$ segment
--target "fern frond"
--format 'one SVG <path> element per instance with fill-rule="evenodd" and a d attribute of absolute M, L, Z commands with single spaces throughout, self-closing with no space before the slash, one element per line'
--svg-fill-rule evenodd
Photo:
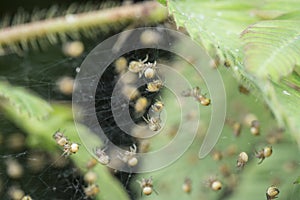
<path fill-rule="evenodd" d="M 277 81 L 282 77 L 289 75 L 293 70 L 295 66 L 300 64 L 300 20 L 274 20 L 270 21 L 262 21 L 251 26 L 246 29 L 242 34 L 242 38 L 245 43 L 244 47 L 245 51 L 245 59 L 244 63 L 247 70 L 251 73 L 258 77 L 263 78 L 270 78 L 275 81 Z"/>
<path fill-rule="evenodd" d="M 272 111 L 280 126 L 288 126 L 300 145 L 299 128 L 299 113 L 295 112 L 295 108 L 299 107 L 299 82 L 291 81 L 283 83 L 276 81 L 282 76 L 287 75 L 294 70 L 298 75 L 300 70 L 299 35 L 300 14 L 299 14 L 300 1 L 296 0 L 289 0 L 288 3 L 282 0 L 269 0 L 263 1 L 255 0 L 248 2 L 233 0 L 207 1 L 188 0 L 183 2 L 179 1 L 166 1 L 170 12 L 173 16 L 177 26 L 183 26 L 194 40 L 206 48 L 207 51 L 221 59 L 220 62 L 229 61 L 231 64 L 233 73 L 239 82 L 252 86 L 257 94 L 258 99 L 263 99 Z M 245 57 L 243 50 L 243 42 L 246 43 L 246 69 L 243 61 Z M 273 19 L 273 21 L 260 21 L 266 19 Z M 270 76 L 274 79 L 273 80 L 265 79 Z M 243 39 L 239 38 L 241 33 L 243 33 Z"/>
<path fill-rule="evenodd" d="M 48 114 L 52 111 L 52 107 L 45 101 L 40 98 L 34 94 L 28 91 L 21 87 L 19 87 L 13 86 L 6 82 L 2 81 L 0 81 L 0 107 L 7 106 L 11 106 L 17 112 L 21 113 L 25 113 L 30 117 L 41 119 L 47 117 Z"/>
<path fill-rule="evenodd" d="M 300 92 L 300 75 L 296 72 L 294 71 L 291 75 L 283 79 L 282 82 L 291 88 L 297 91 L 298 92 Z"/>

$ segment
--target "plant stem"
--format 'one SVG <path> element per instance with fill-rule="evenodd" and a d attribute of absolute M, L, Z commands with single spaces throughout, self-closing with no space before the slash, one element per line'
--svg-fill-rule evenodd
<path fill-rule="evenodd" d="M 152 1 L 138 4 L 130 5 L 126 5 L 119 7 L 77 14 L 69 14 L 65 16 L 49 19 L 23 24 L 17 25 L 0 30 L 0 46 L 5 46 L 10 44 L 17 43 L 23 41 L 27 41 L 33 38 L 39 37 L 43 37 L 51 34 L 55 34 L 67 32 L 71 32 L 86 28 L 92 27 L 111 26 L 114 24 L 121 22 L 129 22 L 137 20 L 142 20 L 149 23 L 154 22 L 158 22 L 166 19 L 167 15 L 167 11 L 165 7 L 161 6 L 159 3 Z"/>

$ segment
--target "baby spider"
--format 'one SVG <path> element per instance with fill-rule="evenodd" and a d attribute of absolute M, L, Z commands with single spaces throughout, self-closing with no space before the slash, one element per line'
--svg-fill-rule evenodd
<path fill-rule="evenodd" d="M 258 136 L 260 133 L 260 124 L 258 120 L 254 120 L 251 122 L 251 126 L 250 131 L 253 135 Z"/>
<path fill-rule="evenodd" d="M 195 87 L 195 88 L 185 91 L 182 92 L 182 96 L 187 97 L 194 97 L 196 101 L 200 102 L 202 105 L 206 106 L 210 105 L 211 101 L 210 99 L 205 96 L 206 95 L 201 94 L 201 91 L 199 87 Z"/>
<path fill-rule="evenodd" d="M 125 73 L 128 65 L 127 61 L 125 57 L 120 57 L 115 61 L 114 65 L 115 63 L 115 70 L 118 74 L 122 74 Z"/>
<path fill-rule="evenodd" d="M 142 189 L 141 194 L 144 193 L 142 194 L 148 195 L 152 194 L 153 190 L 157 195 L 156 189 L 155 191 L 153 187 L 153 182 L 151 177 L 147 179 L 143 178 L 142 179 L 141 181 L 137 181 L 140 185 L 140 186 Z"/>
<path fill-rule="evenodd" d="M 266 192 L 266 194 L 267 200 L 274 200 L 274 199 L 278 197 L 276 196 L 280 193 L 278 188 L 274 186 L 272 186 L 268 188 Z"/>
<path fill-rule="evenodd" d="M 119 157 L 123 162 L 128 164 L 131 167 L 133 167 L 137 165 L 138 164 L 138 160 L 135 156 L 137 151 L 137 148 L 135 144 L 133 144 L 133 145 L 129 147 L 129 150 L 131 151 L 125 151 L 124 155 L 120 155 Z"/>
<path fill-rule="evenodd" d="M 239 92 L 243 94 L 248 95 L 250 93 L 249 89 L 242 85 L 239 85 L 238 88 Z"/>
<path fill-rule="evenodd" d="M 222 183 L 221 182 L 217 180 L 213 180 L 212 182 L 211 180 L 210 187 L 211 189 L 215 191 L 221 190 L 222 188 Z"/>
<path fill-rule="evenodd" d="M 162 101 L 156 100 L 156 102 L 151 106 L 151 110 L 155 112 L 160 113 L 164 107 L 164 103 Z"/>
<path fill-rule="evenodd" d="M 182 186 L 182 190 L 187 193 L 190 193 L 192 189 L 192 182 L 190 178 L 185 178 L 185 180 Z"/>
<path fill-rule="evenodd" d="M 156 61 L 153 63 L 149 63 L 151 62 L 146 63 L 148 59 L 148 55 L 145 56 L 147 57 L 143 60 L 135 61 L 131 61 L 129 65 L 129 71 L 133 72 L 134 73 L 139 73 L 139 78 L 143 77 L 141 76 L 143 75 L 148 79 L 149 79 L 153 78 L 156 74 L 157 69 L 156 62 Z"/>
<path fill-rule="evenodd" d="M 204 95 L 200 94 L 194 98 L 203 105 L 206 106 L 210 105 L 211 101 L 211 100 Z"/>
<path fill-rule="evenodd" d="M 68 143 L 64 145 L 64 155 L 69 156 L 69 155 L 77 153 L 79 149 L 79 144 L 71 142 L 68 142 Z"/>
<path fill-rule="evenodd" d="M 211 188 L 213 191 L 217 191 L 222 189 L 222 183 L 220 181 L 213 177 L 210 177 L 205 183 L 207 187 Z"/>
<path fill-rule="evenodd" d="M 216 161 L 218 161 L 222 160 L 223 156 L 223 153 L 221 151 L 215 150 L 212 152 L 212 159 Z"/>
<path fill-rule="evenodd" d="M 105 153 L 105 149 L 100 149 L 102 148 L 97 147 L 94 152 L 96 156 L 97 157 L 99 162 L 104 165 L 105 165 L 109 164 L 110 160 L 110 157 Z"/>
<path fill-rule="evenodd" d="M 28 195 L 24 195 L 26 196 L 23 196 L 21 200 L 32 200 L 32 198 Z"/>
<path fill-rule="evenodd" d="M 144 116 L 143 118 L 146 122 L 148 125 L 150 130 L 155 131 L 159 131 L 157 130 L 161 129 L 160 122 L 161 124 L 161 121 L 159 117 L 150 117 L 148 114 L 147 117 L 148 118 L 147 120 Z"/>
<path fill-rule="evenodd" d="M 243 168 L 248 161 L 248 156 L 246 152 L 241 152 L 238 157 L 237 162 L 237 167 L 239 168 Z"/>
<path fill-rule="evenodd" d="M 148 59 L 148 54 L 147 54 L 145 59 L 143 60 L 135 61 L 131 61 L 129 64 L 129 68 L 128 66 L 129 71 L 133 72 L 134 73 L 141 73 L 139 72 L 143 71 L 145 63 Z"/>
<path fill-rule="evenodd" d="M 60 130 L 56 131 L 53 135 L 53 137 L 58 145 L 62 146 L 66 145 L 69 141 L 68 140 Z"/>
<path fill-rule="evenodd" d="M 242 128 L 242 124 L 241 123 L 228 118 L 225 119 L 226 124 L 228 124 L 233 130 L 233 135 L 237 137 L 240 136 Z"/>
<path fill-rule="evenodd" d="M 91 168 L 95 167 L 98 162 L 95 158 L 91 158 L 90 161 L 89 159 L 86 165 L 87 170 L 88 169 L 93 169 Z"/>
<path fill-rule="evenodd" d="M 95 184 L 92 184 L 88 186 L 89 187 L 84 188 L 84 192 L 87 197 L 95 197 L 100 191 L 99 186 Z"/>
<path fill-rule="evenodd" d="M 197 96 L 200 92 L 200 88 L 198 86 L 196 87 L 195 88 L 182 91 L 181 95 L 185 97 L 193 97 Z"/>
<path fill-rule="evenodd" d="M 157 71 L 156 61 L 153 63 L 145 63 L 144 65 L 144 69 L 139 73 L 139 77 L 141 77 L 144 73 L 144 75 L 147 79 L 151 79 L 152 78 L 156 75 Z"/>
<path fill-rule="evenodd" d="M 140 113 L 144 114 L 145 111 L 148 105 L 148 101 L 147 98 L 143 97 L 139 97 L 141 98 L 138 98 L 134 106 L 135 111 L 136 113 Z"/>
<path fill-rule="evenodd" d="M 232 125 L 233 132 L 234 136 L 238 137 L 240 135 L 242 127 L 241 123 L 237 122 L 234 122 Z"/>
<path fill-rule="evenodd" d="M 255 158 L 256 157 L 260 159 L 261 159 L 258 164 L 261 164 L 264 160 L 266 157 L 270 157 L 272 154 L 272 147 L 264 147 L 263 149 L 257 152 L 256 150 L 255 154 Z"/>
<path fill-rule="evenodd" d="M 147 89 L 145 89 L 149 92 L 156 92 L 160 90 L 163 86 L 163 82 L 161 80 L 157 79 L 158 80 L 155 80 L 151 82 L 150 81 L 147 85 Z"/>

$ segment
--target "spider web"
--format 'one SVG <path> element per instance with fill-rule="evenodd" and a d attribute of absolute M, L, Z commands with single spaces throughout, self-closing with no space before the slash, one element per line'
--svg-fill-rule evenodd
<path fill-rule="evenodd" d="M 13 124 L 9 122 L 1 114 L 0 119 L 0 126 L 3 134 L 1 142 L 6 145 L 1 145 L 0 164 L 0 192 L 1 199 L 11 199 L 10 192 L 13 189 L 19 189 L 23 191 L 25 195 L 29 195 L 34 199 L 90 199 L 84 194 L 84 189 L 87 185 L 83 182 L 83 173 L 73 164 L 69 158 L 62 156 L 62 152 L 54 154 L 35 148 L 33 149 L 26 145 L 26 133 L 24 133 Z M 67 103 L 71 103 L 71 96 L 63 94 L 58 88 L 57 82 L 63 77 L 75 77 L 82 62 L 89 50 L 94 47 L 91 41 L 85 42 L 86 50 L 84 54 L 77 58 L 67 58 L 62 54 L 60 45 L 51 47 L 45 52 L 29 51 L 22 57 L 12 54 L 0 58 L 1 66 L 6 66 L 1 68 L 1 78 L 8 80 L 11 84 L 20 86 L 34 91 L 43 98 L 50 102 L 58 101 Z M 135 139 L 124 133 L 118 128 L 114 121 L 111 110 L 111 95 L 118 78 L 113 63 L 104 74 L 98 84 L 96 96 L 96 108 L 98 120 L 105 133 L 112 142 L 119 146 L 128 147 L 136 143 Z M 130 52 L 124 55 L 128 61 L 133 60 L 138 60 L 149 53 L 151 62 L 157 59 L 160 54 L 157 50 L 147 50 Z M 129 185 L 130 181 L 134 174 L 121 172 L 117 172 L 115 175 L 123 184 L 132 197 L 137 195 L 131 192 Z M 11 178 L 6 171 L 11 168 L 10 161 L 17 163 L 21 166 L 23 172 L 20 178 Z M 151 102 L 154 102 L 158 94 L 146 92 L 145 87 L 139 89 L 142 96 L 146 96 Z M 9 139 L 15 133 L 19 133 L 16 141 L 21 140 L 19 147 L 15 148 L 12 144 L 13 139 Z M 134 117 L 134 107 L 131 105 L 129 109 L 135 122 L 142 122 L 142 116 Z M 32 167 L 39 164 L 41 165 L 36 171 Z M 126 100 L 125 99 L 119 99 L 120 104 Z"/>
<path fill-rule="evenodd" d="M 14 189 L 18 189 L 23 191 L 25 195 L 29 195 L 34 199 L 89 199 L 84 193 L 84 188 L 86 185 L 83 180 L 83 173 L 73 164 L 69 158 L 62 155 L 63 152 L 58 152 L 51 153 L 41 149 L 31 147 L 26 145 L 26 135 L 12 123 L 9 123 L 1 113 L 0 118 L 1 133 L 0 164 L 0 193 L 1 199 L 12 199 L 11 194 Z M 14 85 L 18 85 L 34 91 L 45 99 L 50 102 L 56 101 L 67 102 L 71 102 L 71 96 L 63 94 L 58 90 L 57 81 L 62 77 L 75 77 L 76 73 L 76 69 L 84 58 L 84 55 L 77 59 L 71 59 L 63 56 L 59 46 L 55 46 L 48 49 L 47 52 L 39 52 L 29 51 L 22 57 L 15 55 L 9 55 L 0 58 L 1 66 L 1 77 L 7 80 Z M 12 170 L 17 166 L 22 171 L 18 178 L 13 178 L 8 171 Z"/>
<path fill-rule="evenodd" d="M 83 172 L 78 169 L 72 162 L 70 158 L 62 156 L 63 151 L 49 152 L 35 147 L 33 148 L 26 144 L 27 133 L 25 133 L 6 119 L 0 111 L 0 199 L 12 199 L 12 190 L 22 190 L 24 195 L 29 195 L 33 199 L 72 199 L 76 200 L 85 199 L 90 199 L 84 194 L 84 188 L 88 186 L 83 179 Z M 13 85 L 19 86 L 33 91 L 49 102 L 71 103 L 71 96 L 62 93 L 58 87 L 58 81 L 64 77 L 76 78 L 75 77 L 82 62 L 85 58 L 88 52 L 95 47 L 95 43 L 100 42 L 105 38 L 99 38 L 99 41 L 82 38 L 85 46 L 85 51 L 80 57 L 74 58 L 65 57 L 62 52 L 61 44 L 49 47 L 45 50 L 31 50 L 23 52 L 22 58 L 15 54 L 7 55 L 0 57 L 0 78 L 8 81 Z M 120 131 L 114 122 L 111 110 L 111 95 L 114 87 L 117 81 L 117 75 L 112 64 L 108 69 L 99 82 L 96 95 L 96 110 L 98 114 L 99 123 L 110 140 L 117 145 L 126 149 L 133 144 L 137 143 L 135 139 Z M 149 54 L 149 61 L 153 62 L 163 55 L 157 50 L 151 50 L 146 50 L 130 52 L 124 56 L 129 61 L 144 58 L 146 54 Z M 120 172 L 114 174 L 121 182 L 131 197 L 131 198 L 140 197 L 140 193 L 136 194 L 129 189 L 130 181 L 135 174 Z M 148 108 L 155 101 L 157 94 L 149 93 L 144 88 L 139 88 L 141 95 L 147 97 L 150 102 Z M 18 178 L 12 178 L 8 171 L 14 167 L 14 165 L 20 166 L 22 173 Z M 143 121 L 141 116 L 138 117 L 134 116 L 134 109 L 131 105 L 129 109 L 132 115 L 133 121 L 139 122 Z M 126 99 L 120 99 L 120 104 L 125 100 Z M 17 146 L 14 144 L 16 139 Z"/>

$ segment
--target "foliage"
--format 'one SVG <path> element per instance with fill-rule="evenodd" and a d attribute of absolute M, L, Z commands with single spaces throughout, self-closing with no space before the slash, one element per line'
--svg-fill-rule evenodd
<path fill-rule="evenodd" d="M 207 1 L 201 1 L 189 0 L 187 1 L 167 1 L 170 14 L 173 16 L 177 26 L 181 26 L 185 28 L 193 39 L 206 48 L 215 59 L 219 60 L 222 65 L 231 66 L 236 77 L 239 81 L 253 90 L 252 92 L 263 98 L 269 106 L 276 117 L 281 126 L 287 125 L 299 143 L 300 137 L 298 133 L 300 111 L 293 109 L 299 107 L 299 85 L 297 84 L 300 80 L 299 73 L 293 73 L 299 71 L 299 55 L 300 51 L 299 30 L 299 12 L 297 12 L 300 5 L 299 1 L 291 0 L 287 2 L 279 0 L 273 1 L 256 1 L 247 2 L 235 0 Z"/>
<path fill-rule="evenodd" d="M 299 187 L 294 185 L 295 175 L 300 173 L 298 167 L 299 159 L 297 155 L 299 150 L 293 139 L 287 134 L 289 133 L 300 142 L 299 129 L 299 114 L 298 108 L 300 104 L 299 88 L 300 84 L 299 69 L 299 16 L 297 10 L 300 2 L 292 0 L 288 2 L 278 1 L 253 1 L 249 2 L 233 0 L 207 1 L 185 0 L 187 1 L 164 1 L 174 19 L 177 26 L 185 28 L 191 38 L 203 46 L 220 66 L 230 66 L 232 72 L 239 82 L 236 84 L 226 69 L 220 69 L 226 86 L 228 108 L 228 117 L 242 122 L 245 113 L 252 112 L 259 116 L 262 128 L 261 136 L 255 137 L 248 132 L 244 124 L 240 137 L 234 137 L 230 128 L 226 125 L 214 150 L 222 152 L 224 158 L 220 161 L 215 161 L 211 156 L 199 161 L 197 156 L 206 127 L 207 121 L 206 116 L 210 115 L 205 108 L 201 108 L 201 126 L 198 136 L 193 144 L 180 159 L 170 166 L 160 171 L 140 175 L 137 179 L 144 177 L 153 177 L 154 185 L 160 194 L 142 198 L 144 199 L 266 199 L 266 189 L 272 185 L 278 186 L 280 190 L 279 199 L 296 199 L 300 192 Z M 283 138 L 275 143 L 270 144 L 270 139 L 274 133 L 274 127 L 276 123 L 272 119 L 271 114 L 266 111 L 263 103 L 267 103 L 279 123 L 279 126 L 288 128 Z M 274 151 L 272 156 L 259 165 L 253 152 L 267 145 L 272 145 Z M 221 191 L 215 192 L 206 187 L 204 182 L 211 176 L 215 176 L 222 182 L 224 187 Z M 167 130 L 151 140 L 151 149 L 169 142 L 172 138 Z M 236 168 L 237 154 L 242 151 L 248 152 L 249 161 L 243 170 Z M 192 179 L 192 192 L 188 194 L 180 190 L 186 177 Z M 247 96 L 242 96 L 233 88 L 238 88 L 239 84 L 246 86 L 252 93 L 251 97 Z M 181 65 L 187 69 L 185 74 L 189 80 L 194 80 L 191 75 L 191 67 Z M 164 98 L 166 106 L 171 103 L 173 97 L 167 94 Z M 236 147 L 235 152 L 231 157 L 228 153 L 231 147 Z M 172 121 L 174 114 L 168 112 L 168 120 Z M 194 85 L 204 86 L 199 79 Z M 225 165 L 228 170 L 228 175 L 224 174 Z M 138 185 L 132 185 L 138 189 Z"/>
<path fill-rule="evenodd" d="M 279 0 L 268 0 L 263 2 L 256 0 L 250 2 L 235 0 L 222 0 L 216 1 L 204 0 L 200 1 L 194 0 L 176 1 L 158 0 L 162 4 L 167 6 L 178 27 L 184 27 L 192 38 L 204 47 L 221 66 L 229 66 L 238 83 L 233 80 L 231 75 L 226 68 L 220 69 L 226 84 L 229 117 L 240 122 L 246 113 L 254 112 L 262 123 L 262 136 L 254 137 L 249 131 L 244 129 L 240 137 L 233 136 L 231 127 L 226 126 L 215 149 L 220 151 L 224 155 L 222 161 L 215 161 L 211 156 L 198 161 L 199 148 L 209 119 L 209 109 L 201 107 L 201 129 L 198 134 L 196 140 L 186 153 L 172 165 L 157 172 L 139 175 L 135 179 L 153 177 L 155 190 L 160 194 L 140 198 L 145 199 L 242 199 L 250 197 L 254 199 L 264 199 L 267 186 L 277 184 L 280 188 L 280 199 L 296 199 L 300 194 L 299 180 L 294 174 L 300 174 L 299 167 L 298 149 L 294 141 L 286 134 L 280 140 L 273 143 L 274 154 L 260 165 L 254 155 L 254 151 L 271 144 L 268 140 L 270 136 L 268 132 L 273 132 L 275 122 L 263 103 L 267 104 L 275 116 L 280 127 L 287 127 L 286 133 L 290 133 L 294 136 L 300 145 L 299 129 L 300 103 L 300 62 L 299 58 L 300 50 L 300 30 L 299 26 L 300 18 L 299 10 L 300 2 L 296 0 L 283 1 Z M 70 105 L 52 104 L 48 103 L 29 90 L 11 85 L 7 82 L 0 81 L 0 107 L 7 118 L 28 134 L 28 146 L 33 147 L 42 147 L 48 150 L 56 150 L 57 146 L 51 136 L 58 128 L 67 130 L 66 135 L 74 141 L 80 141 L 75 129 L 84 129 L 92 142 L 96 141 L 86 127 L 79 125 L 75 128 Z M 98 181 L 101 191 L 96 199 L 130 199 L 126 193 L 112 176 L 106 167 L 98 165 L 95 170 L 99 177 Z M 164 92 L 164 100 L 168 114 L 168 128 L 162 133 L 151 139 L 151 151 L 161 146 L 172 139 L 172 128 L 177 125 L 178 119 L 173 108 L 173 96 Z M 80 145 L 80 152 L 69 157 L 83 170 L 90 155 L 84 147 Z M 215 176 L 222 181 L 224 188 L 217 192 L 206 190 L 204 182 L 211 176 Z M 248 152 L 249 162 L 243 170 L 237 170 L 236 165 L 237 154 L 242 151 Z M 183 64 L 183 74 L 195 85 L 204 85 L 190 68 Z M 192 194 L 187 194 L 182 191 L 181 187 L 186 177 L 192 178 Z M 245 96 L 233 88 L 237 88 L 241 83 L 251 90 L 252 96 Z M 227 176 L 219 169 L 223 166 L 227 166 L 230 172 Z M 131 185 L 136 191 L 140 191 L 140 186 L 133 180 Z M 230 147 L 237 148 L 232 155 L 228 154 Z M 23 45 L 21 50 L 27 50 L 27 41 Z M 161 16 L 160 20 L 165 17 L 161 9 Z M 149 16 L 154 18 L 155 14 Z"/>
<path fill-rule="evenodd" d="M 135 179 L 139 180 L 144 177 L 153 177 L 154 181 L 154 187 L 157 191 L 159 195 L 143 196 L 142 199 L 154 199 L 158 200 L 163 199 L 228 199 L 232 200 L 245 199 L 249 197 L 256 199 L 264 199 L 266 190 L 270 186 L 274 184 L 279 187 L 280 191 L 279 199 L 295 199 L 300 193 L 300 188 L 293 185 L 295 179 L 295 175 L 300 173 L 298 166 L 298 148 L 289 134 L 286 134 L 280 139 L 274 143 L 270 143 L 270 139 L 276 134 L 276 123 L 271 114 L 262 103 L 253 95 L 244 95 L 237 90 L 239 84 L 233 79 L 229 70 L 222 68 L 220 71 L 224 80 L 227 99 L 227 117 L 242 124 L 241 136 L 234 136 L 232 127 L 227 123 L 224 128 L 217 144 L 211 154 L 205 158 L 200 160 L 198 157 L 199 150 L 210 119 L 210 108 L 200 106 L 200 111 L 201 115 L 199 131 L 193 143 L 183 155 L 171 165 L 161 170 L 140 175 Z M 168 111 L 168 115 L 166 128 L 158 135 L 151 139 L 151 147 L 149 151 L 162 147 L 173 139 L 172 132 L 172 127 L 176 126 L 178 122 L 176 110 L 169 108 L 174 108 L 174 97 L 167 92 L 163 92 L 163 98 Z M 202 80 L 192 68 L 183 63 L 179 63 L 182 69 L 180 74 L 189 79 L 191 85 L 198 85 L 205 90 L 205 86 Z M 256 115 L 261 123 L 261 136 L 253 136 L 250 132 L 249 127 L 243 122 L 246 114 L 251 113 Z M 258 165 L 258 160 L 254 155 L 255 150 L 259 150 L 265 146 L 273 146 L 273 154 L 270 158 L 266 158 L 262 164 Z M 236 165 L 238 154 L 243 151 L 249 155 L 249 160 L 244 169 L 238 169 Z M 222 182 L 223 188 L 219 191 L 214 191 L 207 187 L 207 182 L 210 177 L 215 177 Z M 192 190 L 190 194 L 185 193 L 182 189 L 185 178 L 190 178 L 192 182 Z M 222 160 L 213 160 L 213 153 L 214 151 L 222 153 Z M 133 181 L 131 186 L 140 191 L 139 185 Z M 183 116 L 181 123 L 185 123 L 185 120 L 194 120 Z M 191 115 L 195 108 L 190 104 Z M 189 130 L 185 130 L 185 134 L 189 134 Z"/>
<path fill-rule="evenodd" d="M 299 55 L 300 51 L 300 30 L 299 26 L 294 26 L 300 22 L 299 20 L 269 20 L 267 21 L 262 21 L 248 27 L 242 34 L 242 39 L 245 44 L 244 46 L 245 52 L 245 66 L 249 73 L 253 74 L 257 77 L 262 78 L 269 78 L 276 81 L 280 80 L 281 77 L 285 77 L 290 74 L 291 74 L 296 65 L 299 65 L 300 61 Z"/>
<path fill-rule="evenodd" d="M 12 16 L 7 14 L 1 17 L 0 30 L 0 54 L 12 61 L 17 53 L 20 57 L 15 60 L 22 59 L 22 62 L 15 65 L 11 62 L 6 66 L 1 69 L 1 76 L 5 81 L 0 80 L 0 108 L 1 114 L 12 122 L 19 128 L 27 134 L 26 142 L 29 148 L 37 149 L 41 148 L 51 152 L 58 149 L 56 144 L 52 137 L 53 133 L 59 129 L 66 130 L 67 137 L 73 141 L 80 143 L 80 139 L 77 134 L 77 129 L 83 129 L 90 139 L 89 143 L 102 142 L 98 139 L 84 126 L 77 123 L 75 127 L 70 105 L 58 103 L 50 104 L 30 90 L 24 88 L 24 84 L 32 87 L 32 83 L 41 84 L 36 87 L 48 85 L 50 88 L 57 77 L 63 75 L 69 75 L 66 69 L 65 65 L 72 66 L 79 65 L 78 61 L 82 61 L 80 57 L 75 59 L 69 57 L 62 61 L 62 66 L 57 70 L 48 71 L 56 59 L 61 59 L 61 43 L 66 43 L 71 40 L 76 40 L 81 39 L 86 41 L 85 47 L 88 47 L 89 40 L 93 40 L 93 48 L 95 43 L 107 36 L 103 33 L 108 33 L 112 34 L 113 31 L 120 30 L 131 23 L 136 27 L 139 23 L 146 24 L 154 24 L 165 19 L 167 15 L 166 9 L 156 2 L 148 2 L 137 4 L 129 4 L 118 6 L 121 4 L 111 1 L 98 3 L 88 2 L 79 4 L 75 2 L 67 6 L 53 5 L 49 8 L 41 10 L 32 6 L 33 12 L 29 14 L 22 7 Z M 97 183 L 100 188 L 100 194 L 94 199 L 129 199 L 128 195 L 125 191 L 120 182 L 115 179 L 107 167 L 98 165 L 94 169 L 99 177 Z M 81 144 L 78 154 L 70 156 L 76 166 L 84 171 L 88 170 L 85 167 L 92 154 Z M 11 84 L 19 84 L 19 87 L 11 85 L 5 79 L 16 81 Z M 33 66 L 37 60 L 40 66 L 35 70 Z M 40 50 L 35 52 L 33 57 L 30 56 L 31 50 Z M 49 44 L 57 48 L 52 52 Z M 62 97 L 58 95 L 59 97 L 56 96 L 52 98 L 57 100 Z M 50 65 L 42 65 L 49 60 Z M 16 69 L 17 73 L 9 67 Z M 48 88 L 49 95 L 52 91 Z M 48 89 L 44 87 L 43 92 Z M 47 52 L 43 51 L 47 48 Z M 97 146 L 102 145 L 97 143 Z"/>
<path fill-rule="evenodd" d="M 2 81 L 0 83 L 0 98 L 2 106 L 6 106 L 8 104 L 14 109 L 16 113 L 24 113 L 31 117 L 39 119 L 47 117 L 47 116 L 52 110 L 51 106 L 46 102 L 42 99 L 31 93 L 30 93 L 23 88 L 21 87 L 14 87 L 9 84 L 9 83 Z"/>
<path fill-rule="evenodd" d="M 66 135 L 72 141 L 80 143 L 80 139 L 77 133 L 77 129 L 81 129 L 85 131 L 92 144 L 95 141 L 99 141 L 84 125 L 77 124 L 75 128 L 71 107 L 58 104 L 49 104 L 37 96 L 31 94 L 31 92 L 25 89 L 10 85 L 7 83 L 1 83 L 0 87 L 5 93 L 5 97 L 10 101 L 2 101 L 0 107 L 4 114 L 20 128 L 25 132 L 29 133 L 27 141 L 29 146 L 37 148 L 43 148 L 48 151 L 56 151 L 58 146 L 52 136 L 58 129 L 67 130 Z M 97 199 L 101 198 L 104 199 L 129 199 L 126 193 L 122 188 L 119 182 L 111 175 L 106 167 L 99 164 L 93 169 L 99 177 L 96 182 L 100 187 L 101 192 L 97 195 Z M 88 161 L 92 157 L 84 146 L 80 146 L 80 150 L 77 154 L 69 156 L 82 171 L 86 171 L 85 167 Z M 52 112 L 48 113 L 48 117 L 41 119 L 36 119 L 42 115 L 40 114 L 46 112 L 45 108 L 53 108 Z M 17 110 L 15 106 L 9 102 L 20 102 Z M 18 111 L 20 110 L 24 111 L 21 113 Z M 22 103 L 26 101 L 26 103 Z"/>

